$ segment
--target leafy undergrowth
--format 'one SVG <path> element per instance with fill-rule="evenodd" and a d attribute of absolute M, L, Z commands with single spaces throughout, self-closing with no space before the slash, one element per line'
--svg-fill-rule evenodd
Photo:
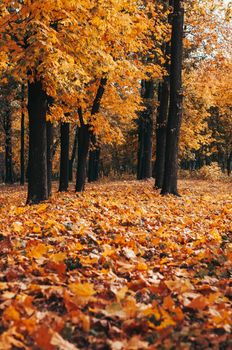
<path fill-rule="evenodd" d="M 177 198 L 160 196 L 152 187 L 152 182 L 138 182 L 133 181 L 91 185 L 84 194 L 55 194 L 49 202 L 36 206 L 24 206 L 26 193 L 18 187 L 1 188 L 0 225 L 1 229 L 0 242 L 1 259 L 0 264 L 0 316 L 2 321 L 0 325 L 0 349 L 32 349 L 59 350 L 92 349 L 96 350 L 177 349 L 229 349 L 232 345 L 230 336 L 231 326 L 231 300 L 230 271 L 232 255 L 232 244 L 230 240 L 232 229 L 232 206 L 230 185 L 219 183 L 212 184 L 198 181 L 181 181 L 180 186 L 183 197 Z"/>

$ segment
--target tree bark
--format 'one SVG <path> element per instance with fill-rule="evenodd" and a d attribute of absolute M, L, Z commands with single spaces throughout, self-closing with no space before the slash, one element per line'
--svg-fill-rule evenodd
<path fill-rule="evenodd" d="M 49 121 L 46 122 L 47 141 L 47 173 L 48 191 L 48 196 L 50 196 L 52 191 L 52 170 L 53 152 L 53 124 Z"/>
<path fill-rule="evenodd" d="M 78 156 L 77 167 L 76 188 L 76 192 L 80 192 L 84 191 L 86 181 L 87 169 L 87 162 L 89 150 L 90 142 L 90 124 L 84 124 L 82 113 L 82 110 L 79 108 L 78 110 L 80 122 L 80 126 L 78 134 Z M 106 84 L 107 82 L 107 78 L 101 78 L 99 86 L 93 103 L 91 112 L 91 116 L 93 116 L 99 112 L 100 106 L 101 101 L 104 93 Z"/>
<path fill-rule="evenodd" d="M 7 184 L 11 184 L 14 182 L 13 177 L 13 170 L 12 151 L 12 125 L 10 111 L 9 109 L 6 113 L 4 122 L 5 138 L 5 183 Z"/>
<path fill-rule="evenodd" d="M 152 177 L 152 146 L 153 124 L 153 108 L 152 104 L 154 95 L 154 84 L 153 80 L 142 81 L 142 96 L 144 100 L 145 110 L 141 112 L 139 120 L 139 130 L 138 132 L 139 136 L 138 155 L 137 180 L 146 179 Z"/>
<path fill-rule="evenodd" d="M 99 171 L 100 153 L 100 148 L 97 144 L 96 136 L 93 134 L 91 134 L 91 144 L 93 148 L 93 149 L 90 150 L 89 155 L 88 177 L 88 179 L 89 182 L 94 182 L 98 180 L 99 176 Z"/>
<path fill-rule="evenodd" d="M 170 68 L 169 59 L 171 52 L 171 45 L 170 41 L 165 44 L 165 67 L 167 74 L 164 78 L 162 83 L 159 84 L 159 88 L 158 95 L 159 104 L 156 123 L 156 150 L 155 173 L 155 188 L 161 189 L 163 184 L 164 174 L 165 161 L 166 141 L 166 131 L 168 115 L 169 104 L 170 88 Z M 169 0 L 169 7 L 173 6 L 173 0 Z M 168 18 L 168 23 L 171 24 L 171 14 Z"/>
<path fill-rule="evenodd" d="M 22 90 L 21 105 L 22 109 L 21 118 L 21 133 L 20 137 L 21 141 L 20 156 L 20 184 L 23 185 L 25 184 L 25 120 L 24 107 L 25 91 L 25 87 L 26 86 L 22 85 Z"/>
<path fill-rule="evenodd" d="M 90 142 L 90 135 L 89 126 L 87 123 L 86 125 L 82 125 L 79 129 L 78 136 L 78 158 L 77 167 L 76 188 L 76 192 L 80 192 L 84 191 L 85 187 L 86 180 L 87 160 Z"/>
<path fill-rule="evenodd" d="M 165 158 L 166 142 L 166 133 L 167 121 L 169 101 L 169 91 L 170 87 L 169 82 L 169 77 L 165 77 L 163 83 L 159 87 L 159 100 L 160 104 L 158 108 L 158 111 L 156 125 L 156 150 L 155 173 L 155 188 L 162 188 L 164 175 Z"/>
<path fill-rule="evenodd" d="M 77 151 L 78 135 L 78 129 L 80 128 L 76 127 L 75 133 L 73 146 L 72 151 L 71 159 L 69 161 L 69 180 L 70 182 L 73 181 L 73 163 L 74 163 Z"/>
<path fill-rule="evenodd" d="M 144 147 L 144 137 L 143 126 L 143 122 L 141 116 L 140 116 L 138 120 L 138 146 L 137 163 L 137 180 L 141 180 L 142 178 L 143 161 Z"/>
<path fill-rule="evenodd" d="M 170 102 L 168 119 L 167 130 L 167 138 L 165 158 L 165 165 L 164 180 L 161 193 L 164 194 L 173 194 L 179 196 L 177 188 L 178 159 L 179 137 L 182 114 L 182 65 L 183 43 L 184 10 L 181 4 L 181 0 L 174 0 L 174 8 L 172 24 L 171 53 L 170 82 Z"/>
<path fill-rule="evenodd" d="M 60 129 L 61 133 L 61 144 L 60 163 L 60 176 L 59 187 L 59 191 L 66 191 L 68 190 L 69 178 L 69 123 L 63 122 Z"/>
<path fill-rule="evenodd" d="M 229 156 L 227 160 L 227 173 L 229 177 L 231 175 L 232 167 L 232 151 L 231 151 Z"/>
<path fill-rule="evenodd" d="M 32 83 L 28 82 L 28 103 L 29 125 L 29 149 L 28 172 L 28 193 L 27 204 L 36 204 L 48 199 L 48 191 L 47 168 L 47 139 L 46 124 L 47 102 L 47 95 L 43 89 L 41 81 L 36 81 Z"/>

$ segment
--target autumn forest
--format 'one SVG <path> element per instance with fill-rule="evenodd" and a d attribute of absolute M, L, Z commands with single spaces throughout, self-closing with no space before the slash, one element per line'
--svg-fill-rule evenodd
<path fill-rule="evenodd" d="M 226 350 L 232 349 L 232 239 L 232 2 L 227 0 L 17 0 L 0 0 L 0 299 L 0 350 L 199 350 L 203 349 Z"/>

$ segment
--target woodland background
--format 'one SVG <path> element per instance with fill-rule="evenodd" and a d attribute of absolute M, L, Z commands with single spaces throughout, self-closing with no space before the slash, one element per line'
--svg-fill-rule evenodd
<path fill-rule="evenodd" d="M 1 109 L 1 178 L 4 183 L 23 182 L 27 174 L 28 154 L 27 81 L 28 70 L 41 72 L 44 83 L 53 102 L 48 111 L 48 118 L 53 122 L 54 134 L 52 143 L 53 177 L 58 179 L 60 171 L 60 123 L 70 123 L 69 157 L 71 169 L 76 170 L 77 152 L 77 137 L 80 120 L 77 114 L 78 103 L 82 104 L 81 108 L 85 110 L 84 122 L 89 124 L 94 135 L 91 140 L 91 148 L 96 152 L 90 152 L 89 175 L 90 182 L 101 176 L 119 177 L 123 174 L 130 174 L 139 178 L 155 177 L 155 167 L 158 138 L 164 139 L 165 131 L 159 120 L 159 101 L 162 95 L 162 75 L 168 79 L 167 47 L 170 36 L 169 13 L 168 2 L 157 1 L 154 5 L 147 3 L 146 11 L 152 17 L 141 23 L 140 18 L 131 16 L 131 21 L 137 21 L 136 25 L 126 24 L 127 16 L 118 21 L 117 10 L 112 4 L 102 5 L 94 15 L 90 12 L 82 18 L 83 26 L 87 20 L 91 26 L 83 29 L 86 35 L 83 40 L 90 40 L 81 58 L 75 62 L 76 51 L 70 53 L 70 46 L 76 39 L 80 46 L 86 44 L 80 42 L 80 34 L 71 33 L 66 47 L 59 43 L 68 32 L 68 22 L 72 20 L 68 17 L 65 24 L 57 22 L 61 27 L 60 33 L 46 26 L 49 19 L 55 22 L 53 8 L 46 3 L 50 14 L 43 18 L 40 7 L 36 2 L 32 6 L 36 17 L 28 20 L 26 12 L 22 14 L 21 24 L 16 21 L 13 7 L 9 16 L 14 18 L 7 28 L 7 19 L 2 16 L 3 26 L 1 59 L 1 93 L 0 97 Z M 186 3 L 183 68 L 183 116 L 180 140 L 179 165 L 181 169 L 194 171 L 213 163 L 212 172 L 209 167 L 206 171 L 219 175 L 219 168 L 230 175 L 231 169 L 231 44 L 230 4 L 220 1 L 204 2 L 190 1 Z M 89 115 L 101 74 L 108 74 L 112 82 L 107 83 L 97 117 Z M 22 46 L 23 35 L 31 35 L 29 46 Z M 110 16 L 115 16 L 116 25 L 109 27 Z M 107 9 L 109 13 L 105 19 L 101 12 Z M 88 88 L 84 91 L 80 85 L 86 83 Z M 109 43 L 118 41 L 118 46 L 114 47 Z M 31 34 L 27 32 L 32 25 L 34 29 Z M 146 85 L 143 76 L 151 82 Z M 97 173 L 92 172 L 93 163 Z M 119 35 L 123 27 L 123 38 Z M 120 55 L 124 55 L 124 59 L 120 60 Z M 144 105 L 144 111 L 138 112 Z M 67 28 L 63 33 L 64 24 Z M 70 30 L 76 30 L 74 25 Z M 2 10 L 4 15 L 4 4 Z"/>

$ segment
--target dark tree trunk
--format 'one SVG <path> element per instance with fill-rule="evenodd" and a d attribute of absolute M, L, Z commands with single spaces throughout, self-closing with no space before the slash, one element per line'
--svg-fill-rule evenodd
<path fill-rule="evenodd" d="M 76 192 L 80 192 L 84 191 L 86 181 L 87 171 L 87 162 L 89 150 L 90 142 L 90 125 L 88 124 L 85 125 L 84 123 L 81 109 L 79 108 L 78 112 L 80 121 L 80 126 L 78 134 L 78 156 L 77 167 L 76 188 Z M 106 84 L 107 82 L 107 78 L 101 78 L 99 86 L 93 104 L 91 112 L 91 116 L 93 116 L 99 112 L 101 100 L 104 93 Z"/>
<path fill-rule="evenodd" d="M 181 0 L 174 0 L 174 10 L 172 22 L 171 54 L 170 81 L 170 102 L 168 119 L 167 130 L 167 137 L 165 159 L 165 165 L 164 180 L 161 194 L 171 194 L 178 195 L 177 184 L 178 162 L 179 135 L 180 131 L 182 112 L 182 66 L 183 44 L 183 34 L 184 14 L 184 10 L 181 5 Z"/>
<path fill-rule="evenodd" d="M 81 192 L 85 190 L 86 177 L 87 159 L 88 155 L 90 140 L 90 135 L 89 126 L 87 123 L 86 125 L 82 125 L 79 129 L 78 136 L 78 156 L 77 169 L 76 186 L 76 190 L 77 192 Z"/>
<path fill-rule="evenodd" d="M 29 125 L 29 149 L 28 172 L 28 193 L 27 204 L 36 204 L 48 199 L 48 191 L 47 168 L 47 146 L 46 123 L 47 101 L 47 96 L 42 87 L 42 83 L 38 80 L 33 83 L 28 83 L 28 103 Z"/>
<path fill-rule="evenodd" d="M 88 181 L 91 182 L 97 181 L 99 177 L 99 171 L 100 153 L 100 148 L 97 144 L 96 136 L 93 134 L 91 134 L 91 146 L 94 148 L 90 150 L 89 155 L 88 177 Z"/>
<path fill-rule="evenodd" d="M 22 89 L 21 106 L 22 110 L 21 117 L 21 133 L 20 137 L 21 141 L 20 156 L 20 184 L 23 185 L 25 184 L 25 122 L 24 105 L 25 93 L 25 89 L 24 85 L 22 85 Z"/>
<path fill-rule="evenodd" d="M 163 83 L 159 87 L 159 100 L 160 104 L 158 110 L 156 126 L 156 151 L 155 174 L 155 188 L 162 188 L 164 175 L 165 158 L 166 142 L 166 133 L 167 121 L 169 101 L 169 87 L 170 89 L 169 81 L 169 77 L 165 77 Z"/>
<path fill-rule="evenodd" d="M 227 173 L 229 177 L 231 175 L 232 167 L 232 151 L 231 151 L 229 156 L 227 160 Z"/>
<path fill-rule="evenodd" d="M 69 161 L 69 180 L 70 182 L 73 181 L 73 166 L 75 159 L 77 151 L 78 135 L 78 129 L 80 128 L 76 127 L 75 133 L 73 146 L 71 158 Z"/>
<path fill-rule="evenodd" d="M 167 74 L 164 78 L 162 83 L 159 84 L 159 88 L 158 95 L 159 104 L 156 123 L 156 150 L 155 173 L 155 187 L 161 189 L 163 184 L 164 174 L 165 161 L 166 141 L 166 131 L 168 115 L 169 104 L 170 88 L 170 68 L 169 59 L 171 52 L 171 45 L 170 41 L 165 44 L 165 67 Z M 173 0 L 169 0 L 169 7 L 173 6 Z M 169 15 L 168 21 L 171 25 L 171 15 Z"/>
<path fill-rule="evenodd" d="M 47 140 L 47 172 L 48 190 L 48 196 L 50 196 L 52 191 L 52 170 L 53 152 L 53 126 L 51 122 L 49 121 L 48 120 L 46 124 Z"/>
<path fill-rule="evenodd" d="M 14 182 L 13 179 L 13 172 L 12 153 L 12 125 L 10 111 L 7 111 L 5 117 L 4 123 L 5 135 L 5 183 L 7 184 L 11 184 Z"/>
<path fill-rule="evenodd" d="M 137 180 L 140 180 L 141 178 L 141 168 L 142 164 L 141 159 L 142 161 L 143 147 L 143 136 L 142 127 L 141 118 L 139 117 L 137 121 L 138 125 L 138 140 L 137 157 Z"/>
<path fill-rule="evenodd" d="M 64 122 L 62 123 L 61 124 L 60 132 L 61 138 L 61 143 L 60 164 L 60 176 L 59 187 L 59 191 L 66 191 L 68 190 L 69 178 L 69 123 Z"/>
<path fill-rule="evenodd" d="M 138 155 L 137 176 L 137 180 L 146 179 L 152 177 L 152 146 L 153 124 L 153 108 L 152 104 L 154 95 L 154 83 L 152 79 L 148 81 L 142 81 L 142 96 L 144 100 L 145 110 L 141 112 L 139 119 L 138 142 Z"/>

